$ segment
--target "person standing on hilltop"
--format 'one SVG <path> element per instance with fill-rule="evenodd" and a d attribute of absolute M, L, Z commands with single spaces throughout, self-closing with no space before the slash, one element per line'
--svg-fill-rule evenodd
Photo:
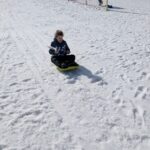
<path fill-rule="evenodd" d="M 99 4 L 99 6 L 103 6 L 104 3 L 103 0 L 98 0 Z M 112 5 L 108 5 L 108 8 L 113 8 L 113 6 Z M 106 6 L 106 5 L 105 4 L 105 6 Z"/>

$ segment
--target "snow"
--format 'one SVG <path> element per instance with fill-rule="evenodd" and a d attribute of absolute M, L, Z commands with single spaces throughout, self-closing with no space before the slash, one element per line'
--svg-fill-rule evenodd
<path fill-rule="evenodd" d="M 150 0 L 113 0 L 109 2 L 117 8 L 107 12 L 106 13 L 103 9 L 99 10 L 92 7 L 82 5 L 64 0 L 28 0 L 24 1 L 20 0 L 0 0 L 0 150 L 102 150 L 150 150 L 150 44 Z M 65 33 L 65 38 L 73 52 L 77 57 L 77 62 L 82 66 L 78 71 L 67 73 L 60 73 L 56 70 L 55 66 L 51 64 L 47 46 L 53 38 L 53 35 L 56 29 L 62 29 Z"/>

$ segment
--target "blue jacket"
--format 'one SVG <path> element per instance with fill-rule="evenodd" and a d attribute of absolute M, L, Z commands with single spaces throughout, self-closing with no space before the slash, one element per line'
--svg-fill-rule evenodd
<path fill-rule="evenodd" d="M 68 46 L 66 41 L 62 41 L 62 43 L 60 43 L 56 40 L 58 39 L 53 39 L 55 40 L 51 43 L 51 47 L 49 51 L 50 54 L 56 56 L 64 56 L 70 53 L 70 48 Z"/>

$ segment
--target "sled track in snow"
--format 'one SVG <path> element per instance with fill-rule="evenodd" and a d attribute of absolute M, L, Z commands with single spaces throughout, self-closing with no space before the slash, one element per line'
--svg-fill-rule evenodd
<path fill-rule="evenodd" d="M 68 111 L 62 111 L 60 110 L 64 110 L 64 102 L 62 101 L 61 100 L 61 92 L 58 90 L 54 96 L 51 95 L 53 94 L 48 92 L 50 91 L 47 89 L 50 89 L 49 85 L 45 83 L 45 80 L 47 79 L 43 79 L 42 76 L 45 77 L 46 77 L 45 75 L 41 75 L 41 72 L 45 72 L 45 70 L 40 70 L 37 68 L 41 68 L 41 64 L 44 65 L 44 60 L 40 62 L 38 62 L 42 59 L 36 57 L 33 53 L 29 52 L 32 50 L 30 49 L 36 49 L 36 45 L 42 49 L 43 47 L 39 45 L 41 38 L 39 41 L 37 38 L 38 33 L 32 30 L 31 32 L 30 30 L 26 32 L 18 32 L 14 26 L 14 30 L 16 34 L 14 37 L 16 43 L 20 43 L 20 45 L 17 45 L 18 49 L 24 49 L 25 51 L 26 52 L 22 55 L 27 57 L 23 59 L 28 60 L 26 61 L 30 69 L 34 75 L 36 80 L 38 81 L 40 86 L 41 86 L 42 90 L 47 98 L 45 99 L 49 99 L 51 96 L 56 98 L 55 100 L 50 99 L 51 103 L 48 105 L 53 105 L 53 106 L 62 118 L 63 121 L 69 125 L 70 130 L 73 135 L 70 135 L 71 137 L 75 135 L 78 136 L 77 134 L 80 128 L 80 126 L 76 125 L 75 124 L 70 122 L 72 116 L 67 115 L 69 110 L 71 109 L 66 107 L 66 110 Z M 14 22 L 15 23 L 19 26 L 16 28 L 20 29 L 23 28 L 24 22 L 18 17 L 11 15 L 13 16 L 11 21 L 13 26 Z M 36 51 L 35 54 L 40 53 L 40 51 Z M 83 131 L 81 132 L 87 132 L 86 130 L 84 131 L 84 128 L 82 128 Z M 23 35 L 26 35 L 26 38 L 23 37 Z M 61 87 L 61 85 L 58 85 L 58 87 Z M 49 72 L 49 76 L 50 74 L 52 72 Z M 19 53 L 22 53 L 20 50 Z M 80 142 L 80 146 L 82 145 Z M 31 46 L 34 45 L 33 47 Z M 72 81 L 71 83 L 73 83 Z M 62 107 L 63 109 L 61 109 Z M 30 61 L 32 62 L 29 62 Z M 84 146 L 85 148 L 85 145 Z"/>
<path fill-rule="evenodd" d="M 50 106 L 46 109 L 48 110 L 52 109 L 54 112 L 54 114 L 59 116 L 57 120 L 56 121 L 56 125 L 60 126 L 65 123 L 63 122 L 65 121 L 69 122 L 68 121 L 64 119 L 64 118 L 61 113 L 57 110 L 59 110 L 59 108 L 57 108 L 55 103 L 53 102 L 54 100 L 50 97 L 55 97 L 51 95 L 55 92 L 53 90 L 53 93 L 48 90 L 49 89 L 48 84 L 45 83 L 45 79 L 42 78 L 41 72 L 43 72 L 44 71 L 39 69 L 42 69 L 40 65 L 43 64 L 44 61 L 40 62 L 40 58 L 35 58 L 37 57 L 32 55 L 34 54 L 30 52 L 30 49 L 35 48 L 37 48 L 31 46 L 35 41 L 35 45 L 41 46 L 38 44 L 40 40 L 38 42 L 37 37 L 38 36 L 34 36 L 34 32 L 33 31 L 29 31 L 32 36 L 28 35 L 28 33 L 23 33 L 25 32 L 20 33 L 16 30 L 13 30 L 17 33 L 16 34 L 13 38 L 15 39 L 16 43 L 20 43 L 20 45 L 17 44 L 17 48 L 26 50 L 25 54 L 20 51 L 18 52 L 23 54 L 23 56 L 27 56 L 23 59 L 25 59 L 27 63 L 30 70 L 34 76 L 35 78 L 35 80 L 41 88 L 44 95 L 43 95 L 47 101 L 48 102 L 44 105 Z M 66 126 L 67 132 L 65 132 L 66 136 L 73 138 L 74 138 L 72 134 L 72 130 L 68 129 L 68 127 Z M 21 27 L 22 20 L 18 19 L 20 18 L 15 16 L 11 21 L 12 21 L 12 26 L 14 22 L 13 21 L 15 20 L 20 22 L 20 25 L 18 22 L 18 28 L 19 26 Z M 71 147 L 73 146 L 73 144 L 71 145 L 72 142 L 70 140 L 70 146 L 68 145 L 68 147 Z M 28 36 L 26 38 L 28 39 L 26 39 L 22 36 L 24 35 Z M 62 144 L 61 146 L 63 147 L 67 146 Z M 52 112 L 47 112 L 49 116 L 49 114 Z M 37 39 L 33 41 L 31 39 Z M 30 43 L 31 43 L 31 45 L 27 45 Z M 46 75 L 50 75 L 50 73 Z M 21 118 L 23 117 L 21 116 L 20 116 Z M 44 101 L 43 103 L 45 103 Z M 51 118 L 53 118 L 52 116 Z M 69 124 L 65 124 L 67 125 Z M 67 133 L 68 131 L 68 135 Z M 38 51 L 37 52 L 38 54 Z M 63 137 L 62 138 L 63 140 Z M 53 145 L 52 146 L 53 148 Z"/>

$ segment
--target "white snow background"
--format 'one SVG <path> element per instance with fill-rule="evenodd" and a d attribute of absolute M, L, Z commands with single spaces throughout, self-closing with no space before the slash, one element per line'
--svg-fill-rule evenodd
<path fill-rule="evenodd" d="M 110 0 L 109 3 L 116 7 L 108 12 L 91 7 L 82 5 L 64 0 L 0 0 L 0 150 L 150 150 L 150 0 Z M 63 74 L 57 71 L 55 66 L 50 61 L 50 56 L 48 52 L 48 46 L 53 39 L 54 31 L 61 28 L 65 33 L 65 39 L 68 43 L 73 53 L 77 56 L 77 61 L 81 66 L 79 70 Z"/>

